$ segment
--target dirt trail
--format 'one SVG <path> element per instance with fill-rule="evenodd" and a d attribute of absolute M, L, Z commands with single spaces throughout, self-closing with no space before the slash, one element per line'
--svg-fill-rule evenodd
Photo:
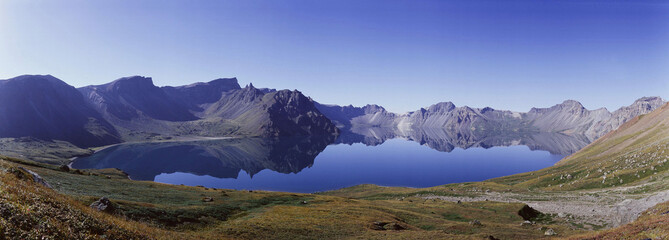
<path fill-rule="evenodd" d="M 559 219 L 577 224 L 582 224 L 587 228 L 598 226 L 601 227 L 613 227 L 628 223 L 635 220 L 640 213 L 659 203 L 669 201 L 669 190 L 662 191 L 649 194 L 631 194 L 626 192 L 635 189 L 627 188 L 610 189 L 594 191 L 566 192 L 534 192 L 525 194 L 492 192 L 483 193 L 479 196 L 473 197 L 464 197 L 442 196 L 423 195 L 417 196 L 426 199 L 438 199 L 455 202 L 460 201 L 466 202 L 479 201 L 518 202 L 522 202 L 543 213 L 552 214 Z"/>

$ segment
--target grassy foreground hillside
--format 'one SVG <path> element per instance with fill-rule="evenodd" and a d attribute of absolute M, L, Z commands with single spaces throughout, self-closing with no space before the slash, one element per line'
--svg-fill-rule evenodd
<path fill-rule="evenodd" d="M 2 232 L 10 238 L 31 238 L 39 236 L 67 236 L 74 231 L 81 232 L 73 237 L 82 239 L 93 238 L 132 239 L 154 238 L 161 239 L 289 239 L 357 238 L 372 239 L 479 239 L 492 235 L 501 239 L 520 238 L 542 238 L 543 232 L 533 228 L 552 228 L 561 233 L 570 235 L 584 232 L 546 221 L 534 226 L 519 226 L 524 220 L 518 213 L 525 205 L 520 203 L 486 202 L 470 202 L 460 203 L 438 200 L 428 200 L 418 197 L 371 200 L 313 194 L 301 194 L 260 191 L 240 191 L 199 187 L 179 186 L 125 179 L 122 173 L 112 169 L 89 171 L 71 170 L 67 171 L 12 158 L 0 157 L 3 203 L 12 206 L 14 210 L 2 218 Z M 86 206 L 102 196 L 110 198 L 116 210 L 109 213 L 98 212 Z M 54 190 L 36 183 L 26 170 L 38 173 Z M 31 219 L 27 226 L 22 221 L 24 215 Z M 44 222 L 48 225 L 46 233 L 42 230 Z M 472 224 L 476 220 L 482 224 Z"/>
<path fill-rule="evenodd" d="M 71 238 L 78 239 L 340 239 L 527 239 L 554 238 L 593 239 L 669 239 L 669 194 L 667 160 L 669 152 L 669 104 L 656 111 L 635 119 L 552 167 L 537 171 L 478 182 L 453 184 L 421 189 L 364 185 L 316 194 L 301 194 L 261 191 L 243 191 L 170 185 L 151 182 L 129 180 L 122 172 L 114 169 L 90 170 L 72 170 L 9 157 L 0 157 L 0 238 L 19 239 L 38 239 L 44 236 L 55 239 Z M 102 196 L 110 198 L 114 211 L 99 212 L 87 206 Z M 31 171 L 42 177 L 52 188 L 44 186 L 32 176 Z M 543 212 L 536 213 L 528 209 L 526 205 Z"/>

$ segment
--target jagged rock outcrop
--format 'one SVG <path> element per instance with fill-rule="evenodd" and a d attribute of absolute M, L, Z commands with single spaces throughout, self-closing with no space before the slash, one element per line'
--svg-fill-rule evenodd
<path fill-rule="evenodd" d="M 14 78 L 0 81 L 0 137 L 32 137 L 45 140 L 56 139 L 70 142 L 80 147 L 100 146 L 120 142 L 118 134 L 112 125 L 106 121 L 103 117 L 86 103 L 84 97 L 73 87 L 50 75 L 25 75 Z"/>

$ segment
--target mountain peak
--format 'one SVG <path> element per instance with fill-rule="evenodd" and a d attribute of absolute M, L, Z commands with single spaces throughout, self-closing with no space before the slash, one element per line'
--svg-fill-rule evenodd
<path fill-rule="evenodd" d="M 214 85 L 238 85 L 238 81 L 236 77 L 232 77 L 234 78 L 219 78 L 208 82 L 209 84 Z"/>
<path fill-rule="evenodd" d="M 450 102 L 440 102 L 436 104 L 430 106 L 427 110 L 431 112 L 447 112 L 452 110 L 456 107 L 453 103 L 449 101 Z"/>
<path fill-rule="evenodd" d="M 23 75 L 8 79 L 3 81 L 7 81 L 12 82 L 33 81 L 41 81 L 53 83 L 59 83 L 66 84 L 66 83 L 59 79 L 51 75 Z"/>
<path fill-rule="evenodd" d="M 643 97 L 638 99 L 634 102 L 635 104 L 639 103 L 648 102 L 664 102 L 664 101 L 661 97 L 657 96 L 652 96 L 650 97 Z"/>
<path fill-rule="evenodd" d="M 568 106 L 572 106 L 583 107 L 581 103 L 578 101 L 569 99 L 569 100 L 562 101 L 564 102 L 559 105 Z"/>
<path fill-rule="evenodd" d="M 157 88 L 153 83 L 152 78 L 148 77 L 140 76 L 132 76 L 120 78 L 110 83 L 103 85 L 107 87 L 110 91 L 112 89 L 116 90 L 123 89 L 133 89 L 137 90 L 142 89 Z"/>

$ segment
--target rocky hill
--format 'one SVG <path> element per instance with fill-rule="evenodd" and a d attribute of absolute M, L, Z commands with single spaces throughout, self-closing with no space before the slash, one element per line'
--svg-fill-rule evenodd
<path fill-rule="evenodd" d="M 50 75 L 25 75 L 14 78 L 0 81 L 0 137 L 33 137 L 48 140 L 54 139 L 67 141 L 81 147 L 97 146 L 111 144 L 120 142 L 118 134 L 112 125 L 107 121 L 93 108 L 88 105 L 81 93 L 73 87 Z"/>

